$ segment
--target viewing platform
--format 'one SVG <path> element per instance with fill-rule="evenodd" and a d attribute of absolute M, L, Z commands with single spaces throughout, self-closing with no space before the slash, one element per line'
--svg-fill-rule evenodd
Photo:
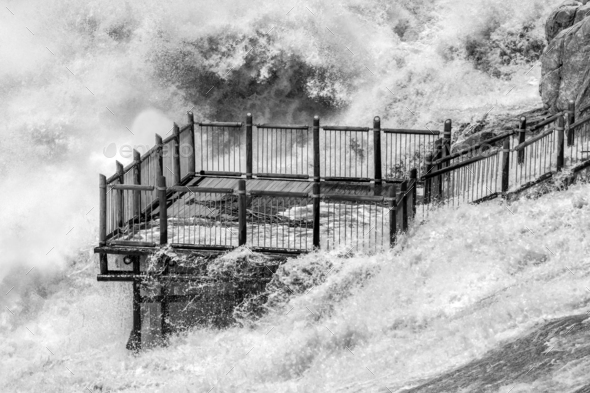
<path fill-rule="evenodd" d="M 529 128 L 524 117 L 515 128 L 462 151 L 450 153 L 452 122 L 448 119 L 440 130 L 382 129 L 380 117 L 374 118 L 372 127 L 322 126 L 317 116 L 311 125 L 254 124 L 249 114 L 244 122 L 194 122 L 192 113 L 188 113 L 188 123 L 182 127 L 175 126 L 165 139 L 156 134 L 156 145 L 142 156 L 135 150 L 133 162 L 126 166 L 116 162 L 116 173 L 108 178 L 100 175 L 100 220 L 99 245 L 95 249 L 100 261 L 99 281 L 127 281 L 133 283 L 133 329 L 127 347 L 138 350 L 147 336 L 165 342 L 167 334 L 195 325 L 224 326 L 231 323 L 233 307 L 260 293 L 278 268 L 287 258 L 319 250 L 333 250 L 343 256 L 355 253 L 375 254 L 395 246 L 398 237 L 420 216 L 420 221 L 441 205 L 456 206 L 465 203 L 478 203 L 500 197 L 506 198 L 549 179 L 567 167 L 572 181 L 588 166 L 589 118 L 576 122 L 571 111 L 556 114 Z M 241 246 L 256 253 L 235 256 L 234 264 L 248 267 L 246 274 L 217 274 L 208 269 L 211 264 Z"/>

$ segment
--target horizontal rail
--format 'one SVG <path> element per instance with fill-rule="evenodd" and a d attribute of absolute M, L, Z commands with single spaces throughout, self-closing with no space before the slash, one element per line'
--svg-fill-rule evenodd
<path fill-rule="evenodd" d="M 233 246 L 217 245 L 197 245 L 193 244 L 177 243 L 171 243 L 170 246 L 176 248 L 192 249 L 205 250 L 220 250 L 218 251 L 226 250 L 230 250 L 236 248 Z"/>
<path fill-rule="evenodd" d="M 174 140 L 176 140 L 176 135 L 173 134 L 169 136 L 162 140 L 163 144 L 166 144 Z"/>
<path fill-rule="evenodd" d="M 502 193 L 500 192 L 495 192 L 489 195 L 473 201 L 470 203 L 475 204 L 477 204 L 489 201 L 494 199 L 500 196 L 502 196 Z"/>
<path fill-rule="evenodd" d="M 237 128 L 242 127 L 243 123 L 241 122 L 204 122 L 200 123 L 196 123 L 201 127 L 233 127 Z"/>
<path fill-rule="evenodd" d="M 518 151 L 523 149 L 526 147 L 551 134 L 554 132 L 554 129 L 550 129 L 518 145 L 513 148 L 512 151 Z"/>
<path fill-rule="evenodd" d="M 321 177 L 326 181 L 330 181 L 351 182 L 370 182 L 374 180 L 375 179 L 370 178 L 356 177 L 332 177 L 328 176 L 330 177 Z"/>
<path fill-rule="evenodd" d="M 574 173 L 576 173 L 580 171 L 589 167 L 590 167 L 590 159 L 585 160 L 583 163 L 572 168 L 571 171 Z"/>
<path fill-rule="evenodd" d="M 403 129 L 382 128 L 383 133 L 404 134 L 429 135 L 438 135 L 442 134 L 442 132 L 437 130 L 423 130 Z"/>
<path fill-rule="evenodd" d="M 530 131 L 534 131 L 543 127 L 546 125 L 551 123 L 564 114 L 564 112 L 560 112 L 548 118 L 534 126 L 529 129 Z"/>
<path fill-rule="evenodd" d="M 299 192 L 285 192 L 277 191 L 255 190 L 251 190 L 253 191 L 249 191 L 250 195 L 255 196 L 265 196 L 282 197 L 305 198 L 309 197 L 309 193 Z"/>
<path fill-rule="evenodd" d="M 194 283 L 206 283 L 229 282 L 254 281 L 266 282 L 271 280 L 270 278 L 264 277 L 251 277 L 229 278 L 215 278 L 192 275 L 157 275 L 157 276 L 145 274 L 134 274 L 130 272 L 114 272 L 112 271 L 107 274 L 101 274 L 97 275 L 97 281 L 126 281 L 147 280 L 154 279 L 156 276 L 159 281 L 190 281 Z"/>
<path fill-rule="evenodd" d="M 584 118 L 577 121 L 573 123 L 569 126 L 571 128 L 569 129 L 575 128 L 586 123 L 586 122 L 590 121 L 590 116 L 585 118 Z M 590 108 L 590 105 L 587 106 Z"/>
<path fill-rule="evenodd" d="M 296 179 L 309 179 L 310 177 L 309 175 L 289 174 L 267 173 L 254 173 L 253 175 L 260 178 L 275 178 Z"/>
<path fill-rule="evenodd" d="M 383 202 L 389 199 L 385 197 L 381 196 L 369 196 L 351 195 L 329 194 L 321 194 L 320 197 L 322 200 L 339 201 L 365 202 Z"/>
<path fill-rule="evenodd" d="M 294 125 L 274 124 L 256 124 L 255 126 L 258 128 L 262 128 L 281 129 L 307 129 L 310 127 L 307 125 Z"/>
<path fill-rule="evenodd" d="M 128 164 L 128 165 L 123 168 L 123 172 L 124 174 L 126 173 L 135 167 L 139 162 L 132 161 L 132 162 Z"/>
<path fill-rule="evenodd" d="M 497 151 L 491 154 L 483 154 L 473 158 L 460 162 L 442 169 L 432 172 L 426 174 L 421 178 L 426 179 L 441 175 L 443 174 L 468 165 L 475 162 L 497 155 L 500 151 Z"/>
<path fill-rule="evenodd" d="M 215 171 L 205 171 L 201 170 L 200 172 L 199 170 L 199 174 L 203 176 L 203 175 L 222 176 L 240 176 L 243 174 L 240 172 L 235 172 Z"/>
<path fill-rule="evenodd" d="M 368 127 L 362 127 L 342 126 L 322 126 L 321 128 L 325 130 L 332 131 L 348 131 L 363 132 L 367 132 L 371 129 Z"/>
<path fill-rule="evenodd" d="M 433 162 L 433 165 L 446 162 L 452 160 L 475 150 L 485 145 L 495 143 L 502 140 L 515 134 L 519 130 L 513 130 L 508 132 L 489 139 L 481 142 L 470 147 L 464 150 L 454 153 L 449 156 L 439 159 Z"/>
<path fill-rule="evenodd" d="M 152 154 L 156 151 L 157 151 L 160 146 L 159 145 L 155 145 L 151 148 L 140 157 L 140 163 L 144 161 Z"/>
<path fill-rule="evenodd" d="M 106 179 L 106 183 L 107 185 L 113 182 L 114 181 L 119 180 L 122 176 L 122 174 L 116 173 L 110 177 Z"/>
<path fill-rule="evenodd" d="M 151 191 L 155 190 L 155 186 L 146 185 L 142 185 L 122 184 L 116 184 L 109 186 L 113 189 L 120 190 L 124 190 L 145 191 Z"/>
<path fill-rule="evenodd" d="M 287 248 L 283 249 L 279 249 L 267 247 L 256 247 L 254 246 L 250 248 L 250 249 L 255 252 L 261 252 L 273 254 L 286 255 L 298 255 L 310 252 L 310 250 L 294 249 L 289 249 Z"/>
<path fill-rule="evenodd" d="M 192 123 L 191 125 L 190 123 L 185 125 L 180 128 L 179 133 L 182 133 L 188 130 L 191 130 L 192 128 Z"/>
<path fill-rule="evenodd" d="M 505 198 L 509 198 L 510 195 L 514 195 L 519 193 L 536 185 L 553 177 L 553 172 L 547 172 L 539 177 L 520 186 L 516 189 L 512 191 L 506 193 Z"/>
<path fill-rule="evenodd" d="M 110 245 L 130 246 L 139 247 L 155 247 L 157 243 L 150 242 L 132 241 L 118 240 L 114 240 L 109 242 Z"/>
<path fill-rule="evenodd" d="M 193 186 L 171 186 L 166 188 L 168 190 L 178 192 L 204 193 L 230 194 L 234 193 L 234 189 L 230 188 L 212 188 Z"/>

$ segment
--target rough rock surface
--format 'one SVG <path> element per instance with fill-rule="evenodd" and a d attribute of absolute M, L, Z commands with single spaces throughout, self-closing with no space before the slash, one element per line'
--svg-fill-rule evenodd
<path fill-rule="evenodd" d="M 494 137 L 495 136 L 514 129 L 518 127 L 520 120 L 522 116 L 526 117 L 528 127 L 534 126 L 546 118 L 550 115 L 549 111 L 543 108 L 538 108 L 533 110 L 519 114 L 520 115 L 497 116 L 491 119 L 486 118 L 474 123 L 467 123 L 456 125 L 453 131 L 453 139 L 451 149 L 452 153 L 465 150 L 479 143 Z"/>
<path fill-rule="evenodd" d="M 550 16 L 546 23 L 546 33 L 548 44 L 541 60 L 542 64 L 542 78 L 540 89 L 544 105 L 554 113 L 567 108 L 567 104 L 571 99 L 575 102 L 577 115 L 586 114 L 590 108 L 590 64 L 589 60 L 590 50 L 590 3 L 586 4 L 588 0 L 581 1 L 567 0 L 558 7 Z"/>
<path fill-rule="evenodd" d="M 553 320 L 539 326 L 530 334 L 522 336 L 498 349 L 491 351 L 484 356 L 452 371 L 427 381 L 418 382 L 414 388 L 400 390 L 404 393 L 473 392 L 545 392 L 566 391 L 559 389 L 560 381 L 571 383 L 567 391 L 575 393 L 590 392 L 590 383 L 582 378 L 574 382 L 560 380 L 566 375 L 559 373 L 568 368 L 572 379 L 576 369 L 580 373 L 587 372 L 590 356 L 588 315 L 574 315 Z"/>

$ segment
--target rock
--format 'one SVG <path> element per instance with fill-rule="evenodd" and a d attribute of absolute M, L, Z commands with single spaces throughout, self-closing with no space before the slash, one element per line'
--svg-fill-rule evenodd
<path fill-rule="evenodd" d="M 451 149 L 451 153 L 462 151 L 468 151 L 471 147 L 484 141 L 492 138 L 497 135 L 494 132 L 485 131 L 479 132 L 469 136 L 464 139 L 453 144 Z M 477 153 L 482 152 L 487 150 L 492 146 L 487 146 L 483 145 L 482 148 L 477 150 Z"/>
<path fill-rule="evenodd" d="M 540 85 L 540 91 L 545 108 L 547 108 L 553 113 L 566 109 L 569 101 L 573 100 L 576 105 L 576 116 L 584 115 L 586 105 L 590 108 L 590 64 L 588 60 L 590 51 L 590 4 L 586 4 L 587 0 L 581 2 L 572 0 L 568 0 L 561 4 L 550 16 L 546 24 L 546 35 L 549 43 L 541 59 L 542 67 L 542 81 Z"/>
<path fill-rule="evenodd" d="M 526 117 L 527 123 L 527 127 L 532 127 L 550 116 L 550 112 L 542 107 L 515 115 L 499 115 L 492 118 L 485 118 L 474 123 L 469 123 L 461 124 L 456 131 L 453 131 L 453 143 L 451 147 L 451 153 L 453 153 L 467 149 L 476 144 L 508 131 L 512 130 L 518 127 L 521 117 Z M 482 151 L 486 150 L 492 146 L 486 146 Z M 496 147 L 500 146 L 501 142 L 499 142 Z"/>
<path fill-rule="evenodd" d="M 549 42 L 560 32 L 576 23 L 577 12 L 582 4 L 581 2 L 573 0 L 568 0 L 564 2 L 556 9 L 552 12 L 547 21 L 545 26 L 545 30 L 547 41 Z"/>

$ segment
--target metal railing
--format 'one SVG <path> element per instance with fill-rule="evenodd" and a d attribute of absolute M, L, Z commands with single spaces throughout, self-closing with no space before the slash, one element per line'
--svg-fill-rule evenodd
<path fill-rule="evenodd" d="M 288 125 L 266 124 L 256 124 L 252 142 L 253 166 L 253 176 L 270 178 L 275 177 L 283 177 L 308 179 L 313 166 L 313 156 L 310 130 L 307 125 Z"/>
<path fill-rule="evenodd" d="M 368 127 L 326 126 L 321 127 L 320 145 L 324 147 L 322 156 L 321 171 L 322 177 L 327 180 L 338 180 L 343 179 L 347 180 L 370 181 L 374 178 L 374 171 L 370 161 L 374 142 Z"/>
<path fill-rule="evenodd" d="M 171 134 L 164 139 L 156 135 L 156 145 L 141 156 L 134 154 L 134 160 L 126 169 L 137 164 L 140 173 L 139 182 L 132 184 L 155 185 L 158 176 L 166 176 L 167 186 L 183 184 L 195 176 L 220 176 L 279 179 L 283 178 L 362 182 L 372 181 L 379 185 L 384 181 L 400 182 L 409 178 L 409 169 L 416 168 L 420 176 L 424 171 L 424 159 L 426 152 L 433 148 L 442 132 L 432 131 L 381 128 L 380 117 L 375 117 L 372 128 L 334 125 L 321 126 L 319 117 L 314 117 L 312 127 L 305 125 L 254 124 L 250 113 L 246 118 L 246 123 L 236 122 L 205 122 L 195 123 L 193 114 L 188 112 L 188 124 L 180 127 L 175 124 Z M 444 143 L 448 144 L 450 140 L 445 132 Z M 450 120 L 445 126 L 450 136 Z M 132 175 L 123 181 L 127 185 Z"/>
<path fill-rule="evenodd" d="M 526 119 L 522 117 L 518 129 L 507 132 L 474 146 L 468 151 L 457 152 L 434 161 L 431 160 L 438 152 L 427 157 L 424 194 L 424 203 L 429 204 L 433 202 L 454 205 L 465 203 L 478 203 L 509 192 L 525 189 L 545 179 L 554 172 L 563 169 L 565 164 L 564 147 L 564 121 L 563 113 L 559 113 L 530 128 L 526 128 Z M 575 142 L 575 129 L 571 137 Z M 497 149 L 501 141 L 503 148 Z M 525 139 L 528 132 L 532 137 Z M 472 156 L 479 149 L 480 153 Z"/>
<path fill-rule="evenodd" d="M 384 134 L 384 160 L 383 164 L 384 174 L 384 178 L 388 180 L 399 180 L 408 179 L 410 170 L 414 168 L 418 169 L 418 177 L 422 176 L 425 172 L 425 158 L 427 154 L 434 150 L 435 143 L 440 137 L 441 131 L 398 129 L 388 129 L 386 128 L 382 130 Z"/>
<path fill-rule="evenodd" d="M 169 244 L 174 247 L 204 249 L 229 249 L 243 245 L 261 251 L 305 252 L 320 248 L 330 249 L 343 248 L 353 251 L 375 252 L 394 245 L 397 232 L 406 230 L 416 211 L 416 171 L 412 171 L 412 180 L 402 182 L 400 192 L 396 194 L 397 186 L 392 184 L 386 196 L 368 196 L 321 194 L 319 182 L 314 183 L 312 193 L 246 190 L 247 180 L 239 180 L 239 190 L 183 186 L 166 186 L 166 179 L 161 175 L 156 186 L 119 184 L 116 180 L 107 185 L 105 176 L 100 175 L 100 242 L 102 246 L 132 245 L 144 247 Z M 142 209 L 142 199 L 149 199 L 155 188 L 159 203 L 149 205 L 147 209 Z"/>
<path fill-rule="evenodd" d="M 313 229 L 314 225 L 313 204 L 313 197 L 305 193 L 258 191 L 253 190 L 248 194 L 247 223 L 247 245 L 259 250 L 288 250 L 309 251 L 313 249 Z"/>
<path fill-rule="evenodd" d="M 199 173 L 202 175 L 217 175 L 240 176 L 245 173 L 243 160 L 244 156 L 244 135 L 242 123 L 238 122 L 213 122 L 209 123 L 198 123 L 195 138 L 195 142 L 197 146 L 197 154 L 196 159 L 199 163 Z"/>

